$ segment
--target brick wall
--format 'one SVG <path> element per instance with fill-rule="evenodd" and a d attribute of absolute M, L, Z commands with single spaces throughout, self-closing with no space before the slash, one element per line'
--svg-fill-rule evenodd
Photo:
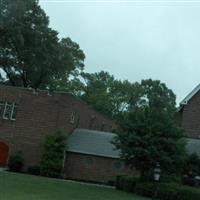
<path fill-rule="evenodd" d="M 183 128 L 184 128 L 188 137 L 200 139 L 200 92 L 199 92 L 193 96 L 190 100 L 186 106 L 185 104 L 179 112 L 179 125 Z"/>
<path fill-rule="evenodd" d="M 77 153 L 67 152 L 66 155 L 64 173 L 64 177 L 69 179 L 80 180 L 95 182 L 99 182 L 106 183 L 111 180 L 115 180 L 116 176 L 120 174 L 124 174 L 129 173 L 130 175 L 130 169 L 119 162 L 119 159 L 109 158 L 103 157 Z"/>
<path fill-rule="evenodd" d="M 4 119 L 0 115 L 0 140 L 8 144 L 10 148 L 10 153 L 18 151 L 22 151 L 25 161 L 25 166 L 35 165 L 39 164 L 43 143 L 45 135 L 54 133 L 58 130 L 63 130 L 66 134 L 70 134 L 74 128 L 89 128 L 99 130 L 101 130 L 103 123 L 104 125 L 104 131 L 108 131 L 116 125 L 109 119 L 95 111 L 94 109 L 70 94 L 64 93 L 57 93 L 49 95 L 47 91 L 40 91 L 36 93 L 31 90 L 27 89 L 5 86 L 0 86 L 0 101 L 13 103 L 17 103 L 18 105 L 16 120 Z M 74 114 L 74 123 L 70 122 L 72 111 Z"/>

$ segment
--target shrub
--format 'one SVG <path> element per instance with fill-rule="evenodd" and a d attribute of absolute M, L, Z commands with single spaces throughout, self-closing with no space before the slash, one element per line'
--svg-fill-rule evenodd
<path fill-rule="evenodd" d="M 138 178 L 130 176 L 124 175 L 118 175 L 116 178 L 116 189 L 123 190 L 129 192 L 134 192 L 135 186 L 138 180 Z"/>
<path fill-rule="evenodd" d="M 175 183 L 172 178 L 172 181 L 173 182 L 169 181 L 170 179 L 168 179 L 169 177 L 164 180 L 167 182 L 162 182 L 156 183 L 152 181 L 144 181 L 140 179 L 134 177 L 122 175 L 121 176 L 117 176 L 116 181 L 116 188 L 122 190 L 129 192 L 133 192 L 139 195 L 149 197 L 151 198 L 154 194 L 154 192 L 158 186 L 157 195 L 158 199 L 163 200 L 199 200 L 200 198 L 200 190 L 195 188 Z M 177 181 L 178 183 L 179 181 L 179 177 Z"/>
<path fill-rule="evenodd" d="M 111 186 L 115 186 L 115 181 L 113 180 L 109 180 L 107 183 L 107 185 Z"/>
<path fill-rule="evenodd" d="M 181 184 L 182 182 L 182 177 L 180 175 L 172 174 L 162 174 L 160 181 L 160 182 L 165 183 L 174 183 Z"/>
<path fill-rule="evenodd" d="M 154 186 L 153 182 L 137 182 L 136 186 L 135 187 L 135 193 L 141 195 L 141 196 L 152 197 L 155 186 Z"/>
<path fill-rule="evenodd" d="M 129 192 L 134 192 L 136 184 L 138 180 L 137 178 L 128 176 L 126 176 L 122 179 L 124 180 L 123 183 L 123 190 Z"/>
<path fill-rule="evenodd" d="M 21 172 L 23 168 L 24 164 L 24 160 L 22 156 L 21 152 L 17 152 L 10 156 L 8 164 L 9 170 L 15 172 Z"/>
<path fill-rule="evenodd" d="M 158 195 L 158 199 L 163 200 L 199 200 L 200 196 L 200 190 L 187 186 L 185 186 L 173 183 L 161 183 L 159 184 Z M 155 183 L 151 182 L 140 182 L 139 184 L 138 182 L 135 188 L 135 192 L 140 195 L 148 197 L 152 197 L 154 191 L 156 186 L 155 187 Z"/>
<path fill-rule="evenodd" d="M 182 183 L 185 185 L 187 185 L 195 187 L 199 187 L 200 185 L 200 180 L 195 178 L 196 177 L 192 177 L 185 175 L 182 180 Z"/>
<path fill-rule="evenodd" d="M 194 154 L 190 154 L 187 158 L 184 166 L 184 174 L 188 175 L 189 176 L 193 177 L 197 175 L 200 175 L 200 158 L 196 153 L 192 153 Z"/>
<path fill-rule="evenodd" d="M 62 176 L 63 166 L 64 155 L 66 147 L 66 139 L 65 135 L 61 134 L 63 133 L 59 131 L 52 135 L 48 135 L 45 140 L 44 146 L 44 150 L 42 155 L 40 169 L 41 175 L 49 177 L 59 178 Z"/>
<path fill-rule="evenodd" d="M 40 167 L 38 166 L 29 166 L 27 170 L 27 173 L 34 175 L 40 175 Z"/>

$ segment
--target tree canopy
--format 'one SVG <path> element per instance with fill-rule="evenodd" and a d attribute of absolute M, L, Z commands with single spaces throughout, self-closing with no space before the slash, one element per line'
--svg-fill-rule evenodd
<path fill-rule="evenodd" d="M 129 111 L 131 106 L 131 102 L 137 100 L 140 88 L 138 83 L 132 83 L 126 80 L 123 81 L 115 79 L 113 75 L 110 75 L 108 72 L 102 71 L 95 73 L 88 73 L 82 72 L 80 76 L 73 79 L 67 82 L 60 81 L 59 84 L 57 81 L 57 89 L 64 90 L 71 92 L 82 99 L 86 102 L 91 105 L 97 110 L 102 113 L 114 119 L 120 119 L 121 115 Z"/>
<path fill-rule="evenodd" d="M 69 38 L 58 39 L 58 33 L 49 27 L 49 20 L 44 11 L 39 5 L 37 0 L 28 0 L 30 1 L 22 0 L 2 0 L 0 10 L 0 67 L 6 76 L 6 83 L 15 86 L 31 87 L 36 89 L 39 88 L 45 88 L 50 87 L 52 80 L 68 79 L 71 74 L 76 74 L 83 69 L 84 65 L 83 63 L 85 56 L 78 44 L 74 42 Z"/>
<path fill-rule="evenodd" d="M 141 82 L 140 98 L 136 101 L 132 103 L 130 112 L 123 116 L 120 124 L 119 133 L 114 142 L 117 148 L 122 152 L 121 156 L 128 165 L 137 169 L 143 174 L 147 172 L 159 162 L 163 170 L 172 171 L 182 164 L 185 157 L 185 141 L 183 138 L 184 135 L 182 130 L 178 128 L 174 120 L 175 109 L 175 96 L 171 90 L 166 87 L 166 85 L 160 82 L 149 79 Z"/>

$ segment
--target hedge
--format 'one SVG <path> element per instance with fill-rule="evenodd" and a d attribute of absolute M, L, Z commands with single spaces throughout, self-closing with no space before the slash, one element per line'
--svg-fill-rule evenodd
<path fill-rule="evenodd" d="M 116 177 L 116 184 L 115 182 L 116 189 L 123 190 L 129 192 L 134 192 L 134 189 L 138 180 L 138 178 L 124 175 L 120 175 Z"/>
<path fill-rule="evenodd" d="M 194 188 L 189 186 L 185 186 L 180 184 L 174 183 L 159 183 L 158 194 L 158 199 L 163 200 L 200 200 L 200 189 Z M 122 190 L 129 192 L 133 192 L 139 195 L 148 197 L 152 197 L 155 190 L 156 186 L 157 183 L 153 182 L 147 182 L 141 181 L 137 178 L 130 177 L 124 176 L 118 176 L 116 182 L 116 188 Z"/>
<path fill-rule="evenodd" d="M 21 152 L 17 152 L 17 153 L 12 154 L 9 159 L 8 166 L 9 170 L 15 172 L 21 172 L 24 166 L 24 159 Z"/>

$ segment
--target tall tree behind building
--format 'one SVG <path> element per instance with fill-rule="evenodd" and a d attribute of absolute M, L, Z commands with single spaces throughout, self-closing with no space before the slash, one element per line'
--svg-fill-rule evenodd
<path fill-rule="evenodd" d="M 121 150 L 121 157 L 128 165 L 137 169 L 141 172 L 141 175 L 145 175 L 154 167 L 157 162 L 161 163 L 161 167 L 164 171 L 173 172 L 177 172 L 182 166 L 186 154 L 183 130 L 176 125 L 174 117 L 176 110 L 175 96 L 172 90 L 168 89 L 165 84 L 157 80 L 155 81 L 149 79 L 147 80 L 142 80 L 140 85 L 142 90 L 141 95 L 138 101 L 132 102 L 130 112 L 125 115 L 121 119 L 119 132 L 115 142 L 116 147 Z"/>
<path fill-rule="evenodd" d="M 0 11 L 0 67 L 6 76 L 6 83 L 15 86 L 31 87 L 36 89 L 39 88 L 48 88 L 52 80 L 63 79 L 67 80 L 71 74 L 76 74 L 83 69 L 84 65 L 83 63 L 85 56 L 83 52 L 79 47 L 79 45 L 74 42 L 69 38 L 64 38 L 59 41 L 57 32 L 49 27 L 49 20 L 44 11 L 38 4 L 38 0 L 1 0 Z"/>

